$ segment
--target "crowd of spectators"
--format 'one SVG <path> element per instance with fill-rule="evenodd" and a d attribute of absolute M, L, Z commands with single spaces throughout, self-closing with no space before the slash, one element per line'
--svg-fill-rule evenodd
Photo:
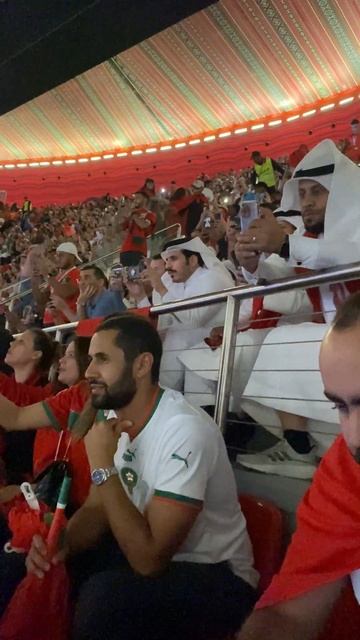
<path fill-rule="evenodd" d="M 309 250 L 315 247 L 315 235 L 322 237 L 332 175 L 314 183 L 324 192 L 317 197 L 310 177 L 309 193 L 297 192 L 299 182 L 290 179 L 291 169 L 284 159 L 276 161 L 256 150 L 251 156 L 253 168 L 208 176 L 200 174 L 189 187 L 178 187 L 174 180 L 167 190 L 157 190 L 153 178 L 146 178 L 138 191 L 131 195 L 110 196 L 61 207 L 53 205 L 36 209 L 26 195 L 21 210 L 14 206 L 8 211 L 3 206 L 2 245 L 2 281 L 14 280 L 16 285 L 3 289 L 2 311 L 4 321 L 13 333 L 35 326 L 41 327 L 107 316 L 133 307 L 142 308 L 255 281 L 260 276 L 270 280 L 293 272 L 294 260 L 297 268 L 314 268 L 315 262 L 306 255 L 304 260 L 302 244 L 307 241 Z M 159 317 L 158 324 L 164 343 L 161 382 L 185 393 L 192 403 L 203 406 L 214 403 L 225 306 L 217 306 Z M 241 304 L 235 363 L 240 362 L 232 397 L 232 406 L 237 415 L 242 413 L 248 389 L 256 388 L 256 395 L 260 394 L 256 374 L 251 375 L 262 343 L 271 328 L 321 316 L 330 322 L 332 315 L 333 295 L 314 303 L 314 295 L 301 290 L 286 295 Z M 308 414 L 292 416 L 287 402 L 275 408 L 274 426 L 281 426 L 285 437 L 280 443 L 295 465 L 278 465 L 284 452 L 271 451 L 273 472 L 311 476 L 315 468 L 314 450 L 307 429 Z M 316 162 L 315 179 L 322 167 L 342 161 L 356 173 L 358 169 L 338 151 L 333 143 L 325 141 L 316 147 L 320 160 L 311 161 L 312 152 L 300 146 L 290 157 L 291 164 L 297 158 L 299 167 Z M 165 232 L 170 226 L 180 237 L 178 250 Z M 160 232 L 161 242 L 156 244 L 157 254 L 149 249 L 154 232 Z M 273 238 L 285 239 L 290 244 L 283 248 L 273 245 Z M 247 343 L 248 360 L 244 366 L 243 344 Z M 325 257 L 320 266 L 333 265 L 333 260 Z M 300 168 L 301 177 L 311 175 L 311 170 Z M 265 462 L 255 460 L 256 469 L 261 470 Z M 238 459 L 244 464 L 251 464 L 251 457 Z M 316 224 L 305 222 L 309 216 L 318 220 Z M 300 246 L 293 258 L 290 248 Z M 110 260 L 101 257 L 110 253 Z M 295 194 L 289 199 L 292 188 Z"/>
<path fill-rule="evenodd" d="M 193 589 L 184 610 L 184 630 L 194 602 L 202 602 L 196 607 L 197 638 L 206 638 L 210 627 L 222 633 L 235 632 L 253 606 L 257 578 L 244 520 L 237 503 L 236 490 L 223 442 L 211 419 L 197 408 L 214 404 L 226 307 L 224 303 L 158 316 L 157 332 L 149 322 L 122 311 L 142 309 L 246 284 L 358 260 L 359 238 L 357 219 L 358 167 L 327 139 L 310 151 L 299 149 L 294 174 L 288 165 L 254 151 L 251 170 L 197 176 L 189 187 L 178 187 L 174 181 L 168 191 L 157 192 L 154 180 L 149 177 L 134 195 L 109 196 L 66 206 L 34 207 L 27 195 L 21 207 L 2 208 L 1 245 L 2 332 L 0 340 L 4 373 L 0 373 L 0 409 L 5 430 L 1 440 L 0 537 L 4 543 L 10 537 L 8 513 L 21 494 L 20 484 L 25 479 L 36 483 L 36 477 L 60 456 L 68 461 L 72 473 L 70 542 L 66 552 L 81 576 L 75 620 L 75 637 L 100 639 L 105 625 L 112 640 L 120 629 L 124 637 L 134 637 L 153 620 L 148 609 L 133 627 L 134 604 L 140 596 L 157 610 L 171 580 L 173 600 L 156 633 L 148 638 L 166 638 L 172 625 L 171 608 L 182 601 L 186 581 Z M 319 345 L 343 300 L 360 287 L 356 281 L 333 287 L 293 291 L 242 302 L 239 313 L 231 395 L 232 410 L 240 417 L 245 409 L 256 420 L 262 407 L 274 414 L 281 431 L 277 445 L 257 455 L 240 454 L 237 461 L 249 469 L 310 480 L 318 464 L 309 422 L 315 416 L 321 423 L 335 423 L 323 401 L 320 371 L 312 367 L 318 356 Z M 37 537 L 25 555 L 0 553 L 0 617 L 26 569 L 41 578 L 49 569 L 44 542 Z M 108 318 L 84 337 L 67 332 L 59 345 L 42 328 L 70 322 Z M 158 231 L 163 233 L 158 252 L 151 251 L 149 240 Z M 97 411 L 115 410 L 115 423 L 107 425 Z M 97 550 L 105 573 L 94 570 L 90 554 Z M 283 362 L 283 345 L 292 364 L 274 371 L 274 363 Z M 112 590 L 113 578 L 126 605 L 117 608 L 118 596 Z M 139 576 L 158 586 L 148 602 L 149 590 Z M 94 496 L 89 483 L 108 486 Z M 220 619 L 214 609 L 214 599 L 226 614 Z M 178 238 L 170 237 L 166 229 L 176 227 Z M 118 473 L 122 483 L 106 481 Z M 113 543 L 101 536 L 112 530 Z M 171 563 L 175 573 L 164 574 Z M 187 561 L 192 573 L 181 569 Z"/>
<path fill-rule="evenodd" d="M 239 222 L 233 219 L 239 208 L 238 202 L 252 184 L 252 171 L 235 172 L 231 171 L 227 174 L 220 174 L 211 179 L 204 175 L 198 176 L 188 188 L 177 187 L 174 180 L 168 190 L 156 192 L 154 180 L 148 178 L 136 194 L 113 197 L 107 194 L 103 197 L 65 206 L 51 205 L 35 208 L 27 195 L 20 207 L 15 203 L 9 207 L 1 204 L 0 219 L 0 288 L 2 295 L 2 310 L 13 332 L 33 325 L 42 326 L 93 316 L 100 312 L 94 306 L 94 298 L 100 294 L 99 285 L 103 288 L 100 309 L 103 316 L 105 298 L 113 303 L 104 308 L 109 313 L 119 308 L 114 302 L 124 291 L 124 278 L 119 277 L 119 269 L 111 273 L 108 268 L 112 262 L 122 266 L 125 277 L 129 267 L 142 267 L 148 253 L 147 238 L 154 233 L 175 224 L 179 226 L 182 235 L 200 238 L 215 250 L 220 259 L 227 259 L 232 251 L 232 240 L 227 235 L 234 237 L 233 226 Z M 80 278 L 80 268 L 90 262 L 98 266 Z M 125 286 L 125 305 L 133 304 L 128 287 Z M 100 260 L 113 251 L 113 260 Z M 121 292 L 110 297 L 106 290 Z M 261 184 L 255 188 L 261 190 Z M 276 191 L 273 195 L 276 202 Z"/>

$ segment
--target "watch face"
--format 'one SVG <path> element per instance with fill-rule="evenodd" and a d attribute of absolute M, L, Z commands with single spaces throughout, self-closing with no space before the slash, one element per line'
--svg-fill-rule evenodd
<path fill-rule="evenodd" d="M 103 483 L 106 479 L 106 475 L 104 470 L 100 468 L 101 469 L 94 469 L 91 474 L 91 477 L 92 481 L 95 485 L 99 485 Z"/>

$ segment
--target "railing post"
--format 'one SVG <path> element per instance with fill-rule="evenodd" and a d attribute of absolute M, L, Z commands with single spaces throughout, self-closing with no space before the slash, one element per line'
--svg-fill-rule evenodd
<path fill-rule="evenodd" d="M 215 406 L 214 419 L 219 426 L 224 434 L 231 390 L 232 375 L 235 351 L 236 339 L 236 325 L 238 321 L 240 303 L 239 299 L 228 295 L 227 300 L 224 329 L 219 368 L 219 373 L 217 390 Z"/>

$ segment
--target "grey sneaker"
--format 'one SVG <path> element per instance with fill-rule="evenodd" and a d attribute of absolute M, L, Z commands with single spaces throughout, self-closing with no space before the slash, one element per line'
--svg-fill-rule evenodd
<path fill-rule="evenodd" d="M 311 479 L 317 467 L 316 464 L 317 459 L 313 449 L 307 454 L 298 454 L 288 443 L 284 438 L 272 447 L 262 452 L 255 454 L 237 454 L 236 461 L 245 467 L 251 469 L 264 473 L 277 475 L 302 479 Z"/>

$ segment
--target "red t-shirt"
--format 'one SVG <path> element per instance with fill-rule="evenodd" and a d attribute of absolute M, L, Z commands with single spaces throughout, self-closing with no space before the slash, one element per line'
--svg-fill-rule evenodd
<path fill-rule="evenodd" d="M 20 407 L 26 406 L 40 401 L 52 394 L 53 388 L 50 383 L 43 387 L 39 386 L 34 386 L 39 380 L 39 376 L 33 374 L 29 379 L 27 383 L 17 383 L 14 376 L 9 376 L 1 372 L 0 373 L 0 393 Z M 6 435 L 2 434 L 0 429 L 0 456 L 4 455 L 6 447 Z M 2 474 L 0 473 L 0 483 L 6 482 L 6 475 L 4 469 Z M 0 472 L 2 466 L 0 463 Z"/>
<path fill-rule="evenodd" d="M 53 387 L 51 383 L 49 383 L 45 386 L 33 386 L 36 384 L 37 380 L 35 376 L 30 378 L 26 383 L 18 383 L 13 376 L 9 376 L 1 372 L 0 373 L 0 393 L 13 402 L 18 406 L 27 406 L 34 403 L 39 402 L 51 395 L 53 392 Z"/>
<path fill-rule="evenodd" d="M 70 282 L 74 284 L 78 287 L 79 282 L 80 278 L 80 269 L 74 266 L 69 270 L 64 273 L 56 275 L 56 280 L 60 283 L 65 284 Z M 70 309 L 76 314 L 76 304 L 79 293 L 78 288 L 74 295 L 66 298 L 66 302 Z M 44 325 L 49 325 L 54 324 L 54 319 L 53 315 L 52 310 L 46 307 L 43 320 Z M 60 315 L 63 322 L 65 323 L 69 322 L 68 318 L 61 312 L 57 311 L 57 315 Z"/>
<path fill-rule="evenodd" d="M 157 218 L 156 214 L 144 208 L 142 208 L 135 210 L 137 215 L 145 214 L 144 219 L 150 221 L 150 225 L 143 229 L 138 226 L 132 217 L 124 221 L 122 226 L 124 230 L 128 230 L 128 231 L 121 248 L 121 252 L 127 252 L 129 251 L 142 253 L 145 257 L 147 254 L 147 248 L 146 237 L 153 234 L 156 224 Z"/>
<path fill-rule="evenodd" d="M 42 428 L 37 433 L 34 448 L 34 475 L 36 476 L 54 460 L 55 453 L 60 443 L 58 459 L 62 459 L 65 455 L 69 461 L 72 478 L 72 499 L 76 506 L 81 506 L 88 496 L 90 484 L 90 471 L 86 451 L 83 441 L 72 441 L 71 436 L 71 431 L 89 396 L 89 387 L 85 380 L 43 401 L 43 406 L 49 418 L 49 422 L 53 428 Z M 61 437 L 61 432 L 65 433 Z"/>
<path fill-rule="evenodd" d="M 73 224 L 64 224 L 63 228 L 63 232 L 65 237 L 72 237 L 77 234 L 74 228 Z"/>

